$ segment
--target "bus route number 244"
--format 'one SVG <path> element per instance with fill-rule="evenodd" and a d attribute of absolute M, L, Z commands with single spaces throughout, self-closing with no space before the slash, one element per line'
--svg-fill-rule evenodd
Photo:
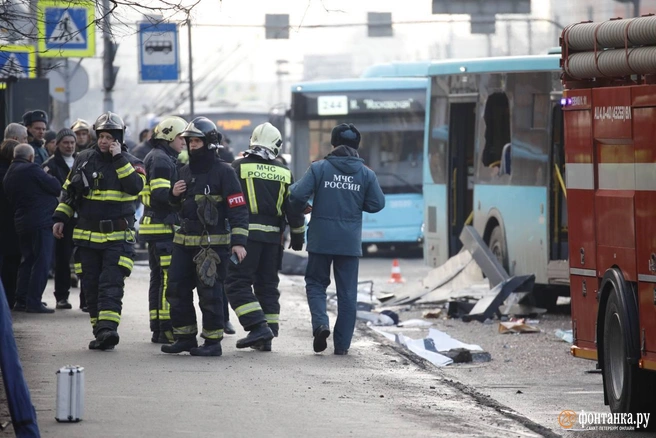
<path fill-rule="evenodd" d="M 344 115 L 348 114 L 348 96 L 318 96 L 317 100 L 318 112 L 317 110 L 318 115 L 322 116 L 339 115 Z"/>

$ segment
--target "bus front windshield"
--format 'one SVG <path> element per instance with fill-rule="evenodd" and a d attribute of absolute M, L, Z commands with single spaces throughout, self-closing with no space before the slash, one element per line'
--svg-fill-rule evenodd
<path fill-rule="evenodd" d="M 422 193 L 423 127 L 423 121 L 412 117 L 388 117 L 375 120 L 357 120 L 351 121 L 361 133 L 361 140 L 358 153 L 368 167 L 376 173 L 380 185 L 385 194 Z M 320 160 L 330 153 L 333 148 L 330 143 L 332 128 L 345 120 L 327 120 L 310 120 L 310 161 Z"/>

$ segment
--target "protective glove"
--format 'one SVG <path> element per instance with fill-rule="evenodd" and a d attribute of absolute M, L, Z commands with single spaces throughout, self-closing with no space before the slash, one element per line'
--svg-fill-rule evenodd
<path fill-rule="evenodd" d="M 291 239 L 289 248 L 293 249 L 295 251 L 300 251 L 303 249 L 304 239 L 304 234 L 302 233 L 291 233 L 290 239 L 291 237 Z"/>

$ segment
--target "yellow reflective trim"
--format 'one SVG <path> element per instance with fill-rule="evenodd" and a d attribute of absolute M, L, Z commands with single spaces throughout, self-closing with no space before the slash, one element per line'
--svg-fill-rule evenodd
<path fill-rule="evenodd" d="M 151 206 L 151 201 L 150 192 L 147 193 L 149 194 L 141 195 L 141 201 L 144 206 L 149 207 Z"/>
<path fill-rule="evenodd" d="M 233 235 L 241 235 L 248 236 L 249 233 L 247 229 L 239 227 L 236 227 L 231 230 L 231 231 Z"/>
<path fill-rule="evenodd" d="M 150 310 L 150 320 L 157 320 L 158 318 L 158 310 L 156 309 L 152 309 L 154 310 Z"/>
<path fill-rule="evenodd" d="M 171 187 L 171 183 L 168 179 L 162 178 L 157 178 L 150 181 L 150 187 L 151 191 L 158 189 L 170 189 Z"/>
<path fill-rule="evenodd" d="M 164 268 L 162 269 L 163 273 L 163 284 L 162 297 L 161 310 L 166 311 L 170 319 L 170 305 L 167 299 L 168 277 L 168 269 Z"/>
<path fill-rule="evenodd" d="M 165 256 L 160 256 L 160 266 L 163 268 L 170 266 L 172 257 L 171 255 L 163 255 Z M 166 277 L 166 269 L 162 269 L 164 270 L 164 274 Z"/>
<path fill-rule="evenodd" d="M 252 163 L 249 163 L 240 165 L 240 175 L 242 179 L 251 179 L 255 178 L 273 181 L 279 181 L 283 183 L 291 184 L 291 173 L 288 169 L 278 166 L 266 164 Z"/>
<path fill-rule="evenodd" d="M 280 183 L 278 198 L 276 206 L 277 214 L 278 216 L 282 216 L 282 205 L 284 201 L 286 190 L 286 185 L 282 183 Z"/>
<path fill-rule="evenodd" d="M 251 302 L 238 307 L 234 310 L 236 315 L 240 317 L 244 315 L 255 311 L 262 310 L 260 303 L 257 301 L 253 302 Z"/>
<path fill-rule="evenodd" d="M 253 223 L 249 224 L 249 230 L 252 231 L 273 232 L 275 232 L 279 233 L 281 231 L 280 227 L 267 225 L 259 224 L 251 224 Z"/>
<path fill-rule="evenodd" d="M 292 226 L 291 231 L 291 233 L 296 234 L 300 234 L 305 233 L 306 229 L 305 225 L 302 225 L 304 226 L 293 228 Z"/>
<path fill-rule="evenodd" d="M 192 325 L 180 327 L 173 327 L 173 332 L 174 334 L 183 335 L 196 335 L 198 331 L 197 329 L 197 325 Z"/>
<path fill-rule="evenodd" d="M 222 196 L 218 195 L 209 195 L 210 199 L 211 199 L 217 202 L 221 202 L 223 200 Z M 199 194 L 194 196 L 194 200 L 197 202 L 201 201 L 207 195 Z"/>
<path fill-rule="evenodd" d="M 80 263 L 74 263 L 74 270 L 77 275 L 81 275 L 82 273 L 82 264 Z"/>
<path fill-rule="evenodd" d="M 76 240 L 89 241 L 95 243 L 105 243 L 111 241 L 115 241 L 126 240 L 127 235 L 126 231 L 118 231 L 106 234 L 98 232 L 94 232 L 77 228 L 75 228 L 73 232 L 73 239 Z"/>
<path fill-rule="evenodd" d="M 195 235 L 187 235 L 176 233 L 173 241 L 174 243 L 186 246 L 200 246 L 201 242 L 201 236 Z M 209 243 L 210 245 L 228 245 L 230 242 L 230 234 L 222 234 L 220 235 L 209 235 L 209 242 L 207 240 L 207 236 L 203 236 L 202 243 L 205 245 Z"/>
<path fill-rule="evenodd" d="M 203 329 L 201 335 L 203 338 L 213 340 L 217 340 L 222 338 L 224 330 L 223 329 L 211 330 Z"/>
<path fill-rule="evenodd" d="M 126 177 L 135 172 L 133 166 L 129 163 L 125 165 L 116 170 L 118 178 L 121 179 Z"/>
<path fill-rule="evenodd" d="M 173 234 L 173 228 L 171 225 L 161 224 L 155 224 L 147 223 L 144 219 L 144 223 L 140 225 L 139 230 L 139 234 L 145 235 L 148 234 Z"/>
<path fill-rule="evenodd" d="M 97 325 L 98 318 L 96 317 L 92 317 L 90 318 L 90 322 L 93 328 L 94 326 L 95 328 L 96 323 Z"/>
<path fill-rule="evenodd" d="M 113 322 L 120 323 L 121 316 L 118 312 L 110 311 L 99 311 L 98 321 L 111 321 Z"/>
<path fill-rule="evenodd" d="M 250 212 L 253 214 L 258 214 L 258 208 L 255 189 L 253 179 L 248 178 L 250 179 L 246 179 L 247 192 Z"/>
<path fill-rule="evenodd" d="M 114 190 L 103 190 L 93 189 L 89 194 L 84 197 L 86 199 L 98 201 L 130 202 L 134 201 L 138 199 L 138 195 L 131 195 L 120 191 Z"/>
<path fill-rule="evenodd" d="M 64 214 L 69 217 L 73 217 L 74 211 L 70 206 L 65 203 L 61 202 L 62 203 L 59 203 L 55 211 L 60 212 Z"/>
<path fill-rule="evenodd" d="M 121 255 L 119 258 L 118 265 L 126 268 L 130 271 L 132 271 L 134 263 L 133 260 L 128 257 L 124 256 Z"/>
<path fill-rule="evenodd" d="M 159 320 L 161 321 L 166 320 L 170 320 L 170 311 L 166 310 L 160 310 L 159 313 Z"/>
<path fill-rule="evenodd" d="M 279 314 L 265 314 L 266 322 L 271 324 L 276 323 L 276 324 L 279 323 Z"/>
<path fill-rule="evenodd" d="M 64 190 L 68 189 L 67 188 L 70 184 L 70 180 L 67 178 L 62 186 L 62 189 Z"/>

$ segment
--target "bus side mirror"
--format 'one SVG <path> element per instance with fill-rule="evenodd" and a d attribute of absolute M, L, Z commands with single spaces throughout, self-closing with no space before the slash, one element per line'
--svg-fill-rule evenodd
<path fill-rule="evenodd" d="M 499 175 L 511 175 L 511 150 L 512 146 L 510 142 L 503 146 L 500 165 L 500 170 Z"/>

